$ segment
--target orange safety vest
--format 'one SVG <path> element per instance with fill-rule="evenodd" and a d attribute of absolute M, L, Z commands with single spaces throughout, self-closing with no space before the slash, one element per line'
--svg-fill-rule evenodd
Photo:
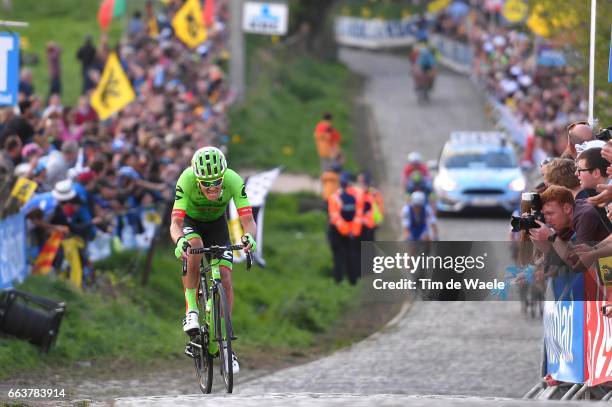
<path fill-rule="evenodd" d="M 374 213 L 373 209 L 374 205 L 374 199 L 373 195 L 370 191 L 366 189 L 363 193 L 364 199 L 364 219 L 363 223 L 365 227 L 372 229 L 376 226 L 374 220 Z"/>
<path fill-rule="evenodd" d="M 364 210 L 363 223 L 365 227 L 370 228 L 374 228 L 381 223 L 384 214 L 383 199 L 381 193 L 376 189 L 372 187 L 363 190 L 364 204 Z M 378 213 L 376 215 L 375 207 L 376 206 Z"/>
<path fill-rule="evenodd" d="M 360 237 L 363 224 L 364 194 L 359 188 L 350 186 L 345 189 L 339 189 L 328 198 L 328 211 L 330 224 L 336 228 L 341 235 L 345 236 Z M 354 209 L 354 216 L 351 220 L 347 220 L 343 217 L 341 212 L 344 211 Z M 353 197 L 354 201 L 354 208 L 348 206 L 352 203 L 342 198 L 345 194 Z"/>

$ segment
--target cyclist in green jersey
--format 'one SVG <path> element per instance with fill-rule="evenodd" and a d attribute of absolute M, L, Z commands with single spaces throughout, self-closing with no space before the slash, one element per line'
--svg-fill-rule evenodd
<path fill-rule="evenodd" d="M 256 232 L 256 226 L 247 196 L 243 179 L 234 171 L 228 168 L 224 154 L 217 148 L 208 145 L 195 152 L 190 166 L 183 171 L 176 184 L 175 202 L 172 211 L 170 231 L 171 237 L 176 244 L 175 254 L 178 260 L 187 259 L 187 272 L 183 279 L 186 303 L 186 315 L 183 321 L 184 332 L 190 334 L 200 329 L 196 296 L 199 277 L 199 266 L 202 258 L 202 254 L 188 254 L 188 249 L 230 244 L 229 233 L 225 213 L 229 200 L 233 199 L 239 215 L 239 219 L 245 233 L 242 239 L 248 242 L 245 251 L 256 250 L 256 243 L 253 237 Z M 220 267 L 222 283 L 227 294 L 230 314 L 233 306 L 233 293 L 231 275 L 233 256 L 232 251 L 226 251 L 220 260 Z M 232 355 L 234 373 L 238 372 L 239 366 L 235 355 Z"/>

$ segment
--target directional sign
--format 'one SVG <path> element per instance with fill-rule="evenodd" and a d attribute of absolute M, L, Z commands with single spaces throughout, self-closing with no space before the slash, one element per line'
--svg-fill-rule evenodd
<path fill-rule="evenodd" d="M 288 28 L 288 7 L 286 3 L 273 3 L 248 1 L 244 3 L 243 14 L 243 31 L 250 33 L 269 35 L 286 35 Z"/>
<path fill-rule="evenodd" d="M 17 104 L 17 100 L 19 77 L 19 34 L 2 32 L 0 35 L 0 106 L 13 106 Z"/>

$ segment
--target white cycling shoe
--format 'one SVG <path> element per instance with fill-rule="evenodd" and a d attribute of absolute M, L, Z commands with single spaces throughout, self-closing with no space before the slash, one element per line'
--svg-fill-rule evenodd
<path fill-rule="evenodd" d="M 188 334 L 192 333 L 196 333 L 200 330 L 199 320 L 199 316 L 198 312 L 194 311 L 189 311 L 186 315 L 183 320 L 183 328 L 184 332 Z"/>
<path fill-rule="evenodd" d="M 233 365 L 232 372 L 234 375 L 238 373 L 240 369 L 238 360 L 234 352 L 232 352 L 232 358 L 231 356 L 232 362 L 232 367 Z M 228 360 L 227 355 L 227 349 L 224 349 L 226 364 Z"/>

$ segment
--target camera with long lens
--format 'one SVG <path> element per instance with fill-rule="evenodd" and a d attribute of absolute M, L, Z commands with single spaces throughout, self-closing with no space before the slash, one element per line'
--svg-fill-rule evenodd
<path fill-rule="evenodd" d="M 542 212 L 542 203 L 540 195 L 537 193 L 522 193 L 521 212 L 526 213 L 525 215 L 519 216 L 512 216 L 511 220 L 512 232 L 518 232 L 522 230 L 528 230 L 538 228 L 541 226 L 535 221 L 545 222 Z"/>
<path fill-rule="evenodd" d="M 612 127 L 602 129 L 597 135 L 596 133 L 595 137 L 597 140 L 606 141 L 606 142 L 612 139 Z"/>

